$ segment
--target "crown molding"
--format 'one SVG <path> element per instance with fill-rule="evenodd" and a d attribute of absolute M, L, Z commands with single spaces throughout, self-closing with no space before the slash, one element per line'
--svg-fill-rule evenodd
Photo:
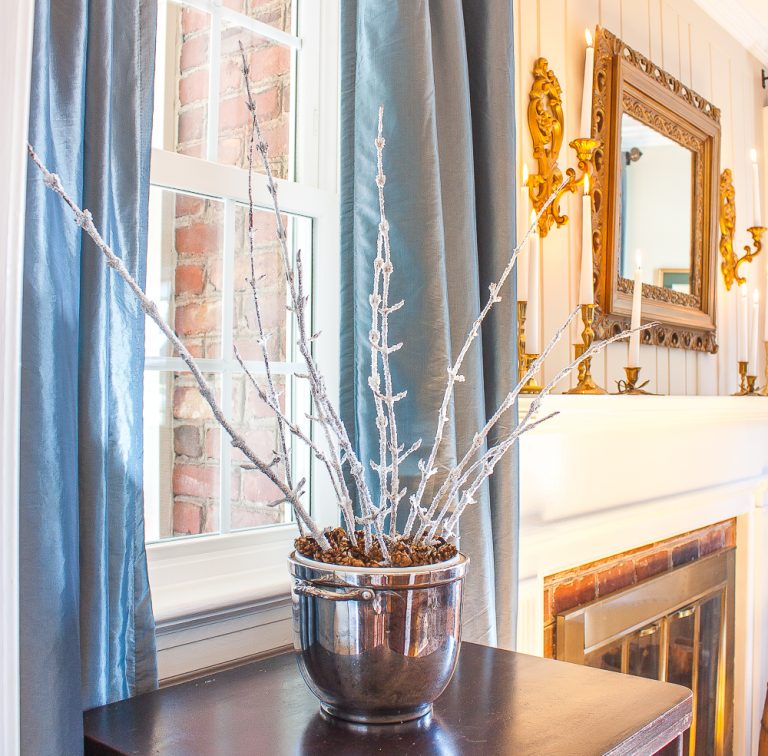
<path fill-rule="evenodd" d="M 740 0 L 730 0 L 726 2 L 719 0 L 695 0 L 696 4 L 700 7 L 720 26 L 724 29 L 749 51 L 762 64 L 768 68 L 768 13 L 763 17 L 758 17 Z"/>

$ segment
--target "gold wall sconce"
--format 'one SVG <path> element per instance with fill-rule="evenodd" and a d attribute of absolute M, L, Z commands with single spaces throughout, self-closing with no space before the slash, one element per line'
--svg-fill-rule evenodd
<path fill-rule="evenodd" d="M 560 201 L 566 192 L 575 193 L 594 172 L 594 152 L 602 143 L 590 137 L 583 137 L 572 140 L 569 145 L 576 153 L 577 169 L 567 168 L 564 177 L 558 161 L 564 135 L 564 117 L 562 105 L 562 91 L 555 73 L 549 68 L 548 61 L 544 57 L 536 59 L 533 69 L 533 82 L 530 90 L 527 117 L 532 140 L 535 169 L 527 178 L 527 190 L 531 205 L 536 213 L 541 213 L 537 226 L 538 236 L 543 240 L 552 228 L 565 225 L 569 218 L 560 211 Z M 527 302 L 518 302 L 518 373 L 521 378 L 538 355 L 526 353 L 523 325 L 526 314 Z M 587 358 L 579 365 L 579 379 L 577 385 L 567 393 L 579 394 L 603 394 L 607 392 L 595 383 L 591 375 L 591 358 Z M 582 303 L 583 343 L 575 346 L 576 358 L 590 347 L 594 337 L 593 325 L 595 310 L 593 302 Z M 524 389 L 523 393 L 537 393 L 542 389 L 532 378 Z M 555 199 L 541 212 L 553 193 Z"/>
<path fill-rule="evenodd" d="M 735 252 L 733 242 L 736 226 L 735 189 L 733 185 L 731 169 L 725 168 L 720 177 L 720 210 L 719 217 L 720 233 L 719 250 L 722 257 L 721 267 L 727 291 L 731 291 L 734 281 L 738 285 L 746 284 L 746 278 L 739 275 L 738 270 L 743 263 L 752 261 L 760 252 L 762 248 L 762 237 L 768 229 L 760 225 L 752 226 L 746 229 L 753 241 L 753 245 L 744 247 L 745 254 L 739 258 Z"/>

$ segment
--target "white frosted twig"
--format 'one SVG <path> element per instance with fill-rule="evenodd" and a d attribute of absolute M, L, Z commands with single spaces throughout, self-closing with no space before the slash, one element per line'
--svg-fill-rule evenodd
<path fill-rule="evenodd" d="M 579 306 L 572 311 L 567 319 L 558 329 L 539 356 L 532 363 L 514 388 L 507 394 L 494 413 L 481 430 L 474 435 L 472 443 L 460 461 L 452 468 L 435 496 L 429 509 L 422 519 L 422 523 L 413 539 L 419 541 L 427 531 L 427 541 L 433 538 L 439 524 L 446 515 L 453 499 L 456 488 L 467 466 L 481 449 L 491 431 L 505 413 L 513 407 L 522 389 L 537 372 L 550 353 L 559 342 L 580 310 Z M 442 510 L 437 511 L 442 501 Z"/>
<path fill-rule="evenodd" d="M 448 379 L 438 414 L 437 427 L 431 450 L 426 462 L 420 461 L 421 476 L 416 492 L 411 496 L 409 517 L 404 530 L 405 537 L 409 535 L 415 522 L 416 516 L 422 514 L 421 503 L 429 480 L 437 471 L 435 466 L 439 448 L 443 439 L 444 429 L 449 420 L 448 412 L 456 381 L 463 382 L 464 378 L 460 373 L 460 369 L 472 343 L 478 335 L 482 323 L 494 305 L 500 301 L 499 292 L 514 268 L 520 253 L 524 248 L 542 216 L 569 179 L 565 177 L 560 185 L 544 203 L 534 221 L 528 228 L 523 238 L 514 249 L 507 264 L 498 281 L 489 285 L 489 298 L 474 323 L 454 363 L 448 370 Z"/>
<path fill-rule="evenodd" d="M 153 320 L 176 349 L 197 382 L 201 394 L 210 407 L 217 421 L 231 438 L 232 446 L 240 450 L 252 464 L 270 480 L 282 493 L 285 501 L 289 502 L 297 515 L 323 548 L 329 548 L 329 544 L 323 533 L 307 512 L 300 500 L 300 492 L 304 483 L 303 479 L 294 489 L 290 487 L 272 469 L 272 464 L 261 460 L 250 448 L 247 443 L 228 421 L 215 398 L 214 393 L 191 354 L 178 337 L 162 318 L 155 303 L 147 297 L 120 259 L 105 241 L 95 226 L 90 212 L 80 208 L 64 189 L 58 176 L 48 170 L 32 147 L 28 145 L 29 156 L 42 173 L 44 183 L 57 194 L 72 210 L 76 223 L 87 233 L 101 251 L 108 265 L 124 280 L 138 300 L 143 311 Z"/>
<path fill-rule="evenodd" d="M 248 248 L 250 267 L 250 276 L 247 281 L 251 289 L 257 329 L 257 341 L 259 345 L 265 370 L 267 403 L 270 406 L 279 408 L 278 396 L 274 383 L 267 346 L 268 339 L 265 335 L 257 286 L 254 243 L 253 165 L 254 157 L 254 131 L 252 127 L 249 141 L 247 179 L 248 183 Z M 276 411 L 276 418 L 278 433 L 279 453 L 285 474 L 287 486 L 292 487 L 292 473 L 290 456 L 285 433 L 283 414 Z M 248 77 L 246 75 L 245 82 L 248 104 L 252 103 L 252 99 Z M 302 521 L 297 519 L 300 533 L 304 534 Z M 253 121 L 256 117 L 255 108 L 251 108 L 251 115 Z M 238 353 L 238 361 L 242 362 Z"/>
<path fill-rule="evenodd" d="M 371 315 L 371 329 L 369 335 L 371 354 L 371 368 L 369 386 L 373 394 L 376 413 L 376 424 L 379 436 L 379 465 L 371 465 L 378 471 L 380 491 L 378 527 L 383 530 L 385 510 L 390 516 L 390 538 L 397 534 L 397 513 L 399 502 L 406 492 L 400 489 L 399 476 L 399 466 L 404 459 L 398 438 L 395 404 L 406 396 L 407 392 L 394 393 L 389 355 L 402 347 L 401 343 L 389 347 L 389 315 L 404 306 L 402 301 L 390 306 L 389 297 L 391 278 L 394 267 L 392 263 L 388 220 L 386 216 L 384 190 L 386 179 L 383 169 L 383 152 L 385 144 L 383 133 L 383 106 L 379 106 L 378 127 L 375 142 L 377 158 L 376 186 L 378 191 L 379 221 L 377 240 L 377 253 L 374 263 L 373 291 L 370 297 Z M 384 382 L 383 392 L 381 386 L 382 375 Z M 379 371 L 379 360 L 381 364 L 381 375 Z M 416 449 L 412 446 L 408 453 Z"/>
<path fill-rule="evenodd" d="M 297 345 L 305 363 L 312 396 L 316 406 L 322 409 L 321 416 L 325 418 L 345 457 L 357 489 L 364 515 L 372 515 L 374 507 L 364 474 L 364 468 L 354 450 L 343 422 L 328 396 L 325 381 L 317 366 L 312 353 L 311 340 L 307 324 L 306 297 L 299 295 L 292 269 L 287 243 L 287 235 L 277 197 L 278 191 L 268 158 L 268 147 L 262 137 L 259 120 L 254 117 L 255 147 L 259 154 L 264 168 L 267 189 L 272 198 L 272 207 L 275 217 L 277 235 L 283 261 L 284 273 L 290 298 L 291 309 L 296 319 L 297 329 Z M 376 530 L 374 534 L 385 562 L 389 562 L 389 552 L 382 533 Z M 364 531 L 366 552 L 371 548 L 372 525 L 366 525 Z M 250 69 L 241 43 L 242 71 L 247 82 Z M 248 107 L 255 116 L 255 105 L 251 99 Z M 297 276 L 301 275 L 300 261 L 297 257 Z"/>
<path fill-rule="evenodd" d="M 466 506 L 474 500 L 474 494 L 492 473 L 497 463 L 521 435 L 555 414 L 547 416 L 541 420 L 533 420 L 545 396 L 549 394 L 559 382 L 586 360 L 601 352 L 611 344 L 623 339 L 633 332 L 646 330 L 654 327 L 658 324 L 654 322 L 643 325 L 636 329 L 622 332 L 600 342 L 595 342 L 580 356 L 563 368 L 543 387 L 541 392 L 534 397 L 528 410 L 513 432 L 489 450 L 471 466 L 454 487 L 452 495 L 456 494 L 467 482 L 473 472 L 479 470 L 478 475 L 466 490 L 454 512 L 443 527 L 443 533 L 452 532 Z"/>

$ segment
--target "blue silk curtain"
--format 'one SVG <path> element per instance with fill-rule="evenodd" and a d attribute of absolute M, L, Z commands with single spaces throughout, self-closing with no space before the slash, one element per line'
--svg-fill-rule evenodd
<path fill-rule="evenodd" d="M 342 411 L 363 460 L 378 457 L 375 413 L 367 384 L 371 278 L 378 220 L 374 139 L 379 103 L 384 104 L 386 195 L 394 264 L 392 301 L 404 298 L 407 305 L 390 319 L 391 341 L 404 341 L 403 349 L 394 354 L 396 390 L 407 388 L 409 396 L 399 404 L 399 430 L 406 447 L 419 436 L 424 440 L 420 456 L 428 454 L 448 370 L 488 294 L 488 284 L 498 279 L 515 244 L 515 165 L 513 5 L 507 0 L 342 0 L 341 183 L 342 293 L 342 374 L 352 378 L 342 383 Z M 461 548 L 471 556 L 464 610 L 464 638 L 514 648 L 517 593 L 516 539 L 518 530 L 517 457 L 512 453 L 501 463 L 476 505 L 466 511 L 461 524 Z M 516 312 L 513 282 L 509 281 L 495 312 L 484 326 L 465 363 L 466 383 L 458 384 L 440 464 L 448 466 L 469 446 L 473 435 L 514 384 L 516 375 Z M 412 487 L 418 475 L 415 455 L 408 460 L 404 478 Z"/>
<path fill-rule="evenodd" d="M 142 418 L 143 316 L 133 297 L 102 262 L 100 251 L 79 231 L 61 200 L 43 186 L 39 172 L 30 164 L 28 175 L 23 302 L 20 508 L 21 716 L 23 752 L 37 756 L 82 752 L 82 710 L 156 686 L 154 629 L 144 547 L 142 484 Z M 30 142 L 79 203 L 93 212 L 95 222 L 140 282 L 145 276 L 149 169 L 156 15 L 155 0 L 36 0 L 30 116 Z"/>

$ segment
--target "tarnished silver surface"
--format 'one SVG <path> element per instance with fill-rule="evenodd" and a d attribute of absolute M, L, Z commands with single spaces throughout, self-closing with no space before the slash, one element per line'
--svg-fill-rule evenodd
<path fill-rule="evenodd" d="M 294 643 L 299 668 L 304 679 L 327 713 L 350 721 L 366 723 L 392 723 L 416 719 L 430 712 L 434 701 L 444 690 L 453 675 L 460 645 L 463 582 L 470 559 L 460 554 L 448 562 L 416 568 L 354 568 L 329 565 L 306 559 L 294 552 L 288 560 L 293 585 L 292 596 Z"/>

